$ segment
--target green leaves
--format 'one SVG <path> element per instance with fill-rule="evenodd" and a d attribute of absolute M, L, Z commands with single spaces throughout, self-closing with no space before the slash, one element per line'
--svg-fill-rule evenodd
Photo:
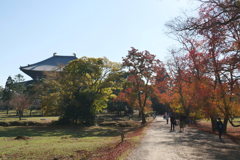
<path fill-rule="evenodd" d="M 110 61 L 106 58 L 93 58 L 83 57 L 73 61 L 66 66 L 63 71 L 58 75 L 56 79 L 48 81 L 49 88 L 51 88 L 51 90 L 47 96 L 43 98 L 48 99 L 50 97 L 54 98 L 57 103 L 51 103 L 51 107 L 53 104 L 57 104 L 58 108 L 62 115 L 62 118 L 70 122 L 77 123 L 93 124 L 95 119 L 95 113 L 107 107 L 107 103 L 113 95 L 113 90 L 118 87 L 117 83 L 116 78 L 120 73 L 121 69 L 121 65 Z M 51 109 L 50 105 L 48 108 Z M 50 102 L 49 100 L 46 101 Z"/>

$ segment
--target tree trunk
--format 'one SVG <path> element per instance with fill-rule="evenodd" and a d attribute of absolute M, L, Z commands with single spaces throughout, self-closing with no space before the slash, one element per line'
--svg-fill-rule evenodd
<path fill-rule="evenodd" d="M 18 110 L 20 111 L 18 111 L 19 120 L 21 120 L 21 119 L 23 115 L 23 111 Z"/>
<path fill-rule="evenodd" d="M 240 125 L 238 125 L 234 124 L 233 119 L 232 117 L 230 120 L 229 118 L 229 121 L 232 127 L 240 127 Z"/>
<path fill-rule="evenodd" d="M 216 131 L 216 118 L 214 117 L 210 117 L 211 121 L 212 129 L 213 132 Z"/>
<path fill-rule="evenodd" d="M 9 106 L 7 106 L 7 112 L 6 112 L 8 116 L 9 112 Z"/>
<path fill-rule="evenodd" d="M 227 117 L 225 117 L 223 123 L 223 133 L 227 133 L 227 126 L 229 118 Z"/>
<path fill-rule="evenodd" d="M 142 122 L 140 123 L 145 124 L 146 122 L 146 120 L 145 115 L 143 110 L 142 108 L 141 114 Z"/>
<path fill-rule="evenodd" d="M 139 118 L 142 117 L 142 111 L 140 109 L 139 112 L 138 116 Z"/>

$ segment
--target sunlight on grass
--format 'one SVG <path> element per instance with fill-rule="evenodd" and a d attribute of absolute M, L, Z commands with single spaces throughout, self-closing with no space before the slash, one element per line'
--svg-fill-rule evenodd
<path fill-rule="evenodd" d="M 29 116 L 29 111 L 26 110 L 24 113 L 24 117 L 23 115 L 22 120 L 19 120 L 18 116 L 16 115 L 16 111 L 12 110 L 10 110 L 8 115 L 7 113 L 6 115 L 6 111 L 0 111 L 0 122 L 10 122 L 15 121 L 24 122 L 29 121 L 41 123 L 48 123 L 53 121 L 57 121 L 59 118 L 59 116 L 42 116 L 40 111 L 38 110 L 36 110 L 32 111 L 32 116 Z"/>
<path fill-rule="evenodd" d="M 60 156 L 73 155 L 75 151 L 80 150 L 94 151 L 95 150 L 99 147 L 100 147 L 104 146 L 111 142 L 115 140 L 114 139 L 113 137 L 108 137 L 100 138 L 102 137 L 72 138 L 66 138 L 66 136 L 63 140 L 61 137 L 35 137 L 28 140 L 15 140 L 12 138 L 0 138 L 0 153 L 2 153 L 2 155 L 8 155 L 9 159 L 14 159 L 17 157 L 16 156 L 21 159 L 21 158 L 28 159 L 38 159 L 44 157 L 49 157 Z"/>
<path fill-rule="evenodd" d="M 11 118 L 13 117 L 3 118 L 1 118 L 0 121 L 3 122 L 19 121 L 23 121 L 22 122 L 26 121 L 30 121 L 42 123 L 49 123 L 49 122 L 58 120 L 60 118 L 57 116 L 55 117 L 23 117 L 22 120 L 18 120 L 20 119 L 16 117 Z"/>
<path fill-rule="evenodd" d="M 56 156 L 74 156 L 78 150 L 93 151 L 100 147 L 103 147 L 119 141 L 118 130 L 111 128 L 104 128 L 90 127 L 86 129 L 76 128 L 46 128 L 22 127 L 0 127 L 0 157 L 7 157 L 7 159 L 40 159 L 43 157 L 47 159 L 52 158 Z M 13 139 L 18 135 L 27 136 L 31 139 L 25 140 L 17 140 Z"/>
<path fill-rule="evenodd" d="M 0 112 L 0 122 L 14 123 L 15 121 L 19 123 L 25 124 L 25 122 L 31 122 L 44 123 L 44 125 L 33 125 L 12 126 L 10 125 L 7 127 L 0 126 L 0 159 L 8 159 L 12 160 L 19 159 L 32 159 L 36 160 L 41 159 L 79 159 L 86 158 L 85 154 L 98 154 L 99 148 L 113 147 L 120 142 L 121 139 L 120 134 L 123 130 L 125 132 L 134 131 L 141 124 L 137 121 L 129 120 L 122 120 L 114 121 L 110 120 L 102 123 L 98 126 L 86 127 L 73 125 L 71 126 L 61 126 L 51 125 L 50 122 L 55 121 L 59 119 L 57 116 L 53 117 L 43 117 L 39 111 L 36 111 L 34 116 L 29 116 L 29 112 L 25 112 L 25 114 L 21 121 L 18 118 L 15 111 L 11 110 L 8 115 L 3 111 Z M 125 138 L 130 142 L 135 142 L 139 140 L 139 137 L 131 138 Z M 15 140 L 16 137 L 25 137 L 19 140 Z"/>

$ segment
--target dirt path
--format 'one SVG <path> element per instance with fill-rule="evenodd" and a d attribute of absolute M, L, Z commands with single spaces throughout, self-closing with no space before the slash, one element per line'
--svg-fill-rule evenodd
<path fill-rule="evenodd" d="M 231 140 L 223 138 L 223 142 L 220 142 L 217 135 L 210 134 L 191 128 L 186 128 L 184 133 L 179 133 L 179 127 L 177 126 L 175 132 L 169 132 L 170 126 L 166 124 L 166 121 L 161 117 L 157 117 L 151 125 L 148 130 L 140 145 L 130 154 L 127 160 L 201 160 L 235 160 L 240 159 L 240 146 L 231 142 Z"/>

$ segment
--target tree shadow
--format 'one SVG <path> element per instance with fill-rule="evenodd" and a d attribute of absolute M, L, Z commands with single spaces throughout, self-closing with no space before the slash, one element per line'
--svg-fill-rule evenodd
<path fill-rule="evenodd" d="M 165 137 L 166 141 L 157 142 L 160 144 L 160 143 L 165 145 L 174 146 L 179 146 L 183 148 L 189 148 L 193 149 L 192 157 L 200 157 L 196 159 L 201 159 L 201 157 L 209 157 L 209 159 L 228 160 L 233 160 L 240 159 L 240 146 L 234 143 L 229 139 L 227 139 L 219 140 L 217 135 L 210 134 L 196 129 L 188 128 L 188 130 L 183 133 L 178 133 L 178 131 L 173 132 L 169 132 L 168 128 L 170 128 L 163 123 L 162 122 L 162 126 L 158 125 L 156 129 L 162 130 L 166 133 Z M 177 152 L 181 155 L 181 150 Z"/>
<path fill-rule="evenodd" d="M 135 127 L 101 127 L 97 126 L 89 127 L 69 126 L 17 126 L 11 127 L 1 127 L 0 130 L 0 137 L 7 137 L 26 136 L 30 137 L 41 136 L 45 137 L 48 136 L 60 136 L 58 137 L 64 136 L 68 136 L 73 138 L 94 137 L 107 137 L 120 136 L 122 132 L 126 132 L 125 133 L 133 131 L 137 128 Z"/>

